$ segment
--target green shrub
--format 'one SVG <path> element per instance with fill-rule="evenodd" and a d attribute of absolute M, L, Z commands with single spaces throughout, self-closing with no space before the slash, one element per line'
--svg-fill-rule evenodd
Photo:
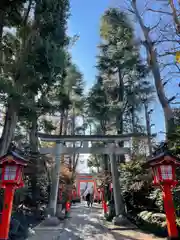
<path fill-rule="evenodd" d="M 166 218 L 165 214 L 161 213 L 156 213 L 145 211 L 144 211 L 138 214 L 138 225 L 142 230 L 153 233 L 158 236 L 165 237 L 167 236 L 166 222 Z"/>

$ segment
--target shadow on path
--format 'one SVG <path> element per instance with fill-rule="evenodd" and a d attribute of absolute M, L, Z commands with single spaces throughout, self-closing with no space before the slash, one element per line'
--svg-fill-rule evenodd
<path fill-rule="evenodd" d="M 89 239 L 94 240 L 92 239 L 99 240 L 138 240 L 141 238 L 137 238 L 129 237 L 127 236 L 122 233 L 113 232 L 113 229 L 110 229 L 104 226 L 99 222 L 98 217 L 99 213 L 96 208 L 94 208 L 90 209 L 83 206 L 79 206 L 78 208 L 77 206 L 72 208 L 71 217 L 70 219 L 67 219 L 65 224 L 64 229 L 57 239 L 53 239 L 56 240 L 62 239 L 65 240 L 85 240 Z M 127 227 L 125 230 L 129 231 L 128 230 Z M 114 230 L 118 230 L 117 228 Z M 145 239 L 143 240 L 147 240 L 149 239 Z"/>
<path fill-rule="evenodd" d="M 126 231 L 131 230 L 136 231 L 137 229 L 137 227 L 118 227 L 114 228 L 108 228 L 109 231 L 114 231 L 118 230 L 123 231 L 124 229 L 124 231 L 128 230 Z"/>

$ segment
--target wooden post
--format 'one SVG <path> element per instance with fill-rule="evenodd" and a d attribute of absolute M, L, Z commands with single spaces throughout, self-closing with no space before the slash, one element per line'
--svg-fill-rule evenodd
<path fill-rule="evenodd" d="M 172 194 L 171 190 L 171 186 L 168 184 L 164 184 L 163 189 L 163 193 L 164 207 L 166 214 L 167 227 L 169 238 L 169 240 L 174 240 L 179 239 L 178 236 L 178 232 L 176 224 L 175 210 L 173 202 Z"/>
<path fill-rule="evenodd" d="M 2 212 L 0 228 L 0 240 L 7 240 L 8 238 L 10 225 L 12 209 L 14 196 L 15 189 L 15 185 L 13 184 L 7 184 L 4 191 L 4 203 Z"/>

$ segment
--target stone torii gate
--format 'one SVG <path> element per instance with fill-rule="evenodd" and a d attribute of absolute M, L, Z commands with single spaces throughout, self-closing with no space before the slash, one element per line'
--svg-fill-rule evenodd
<path fill-rule="evenodd" d="M 114 195 L 115 205 L 116 217 L 120 216 L 124 213 L 120 204 L 122 202 L 121 197 L 119 193 L 119 182 L 116 175 L 117 169 L 114 156 L 117 155 L 121 155 L 125 154 L 130 153 L 130 149 L 125 147 L 120 147 L 115 143 L 129 141 L 132 137 L 139 138 L 144 138 L 145 135 L 137 133 L 133 134 L 111 135 L 70 135 L 51 135 L 42 133 L 38 133 L 38 136 L 41 141 L 50 142 L 54 142 L 56 146 L 49 148 L 40 148 L 40 154 L 53 154 L 55 157 L 55 170 L 53 178 L 53 182 L 55 185 L 54 190 L 51 194 L 53 195 L 50 202 L 50 206 L 51 216 L 55 216 L 56 212 L 57 199 L 59 179 L 59 173 L 61 154 L 87 154 L 91 153 L 96 154 L 108 154 L 110 157 L 112 176 L 113 189 Z M 83 142 L 82 146 L 78 147 L 66 147 L 65 144 L 67 142 Z M 90 147 L 88 143 L 91 142 L 98 142 L 100 141 L 105 143 L 104 147 Z"/>

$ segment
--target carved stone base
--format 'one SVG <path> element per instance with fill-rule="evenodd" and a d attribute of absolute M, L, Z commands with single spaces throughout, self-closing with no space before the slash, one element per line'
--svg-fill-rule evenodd
<path fill-rule="evenodd" d="M 48 217 L 41 223 L 41 226 L 53 226 L 51 227 L 55 226 L 58 226 L 60 224 L 60 220 L 56 217 L 50 217 L 52 216 Z"/>
<path fill-rule="evenodd" d="M 121 215 L 114 217 L 112 222 L 113 222 L 114 225 L 118 225 L 118 226 L 122 225 L 125 226 L 132 225 L 132 224 L 125 216 Z"/>

